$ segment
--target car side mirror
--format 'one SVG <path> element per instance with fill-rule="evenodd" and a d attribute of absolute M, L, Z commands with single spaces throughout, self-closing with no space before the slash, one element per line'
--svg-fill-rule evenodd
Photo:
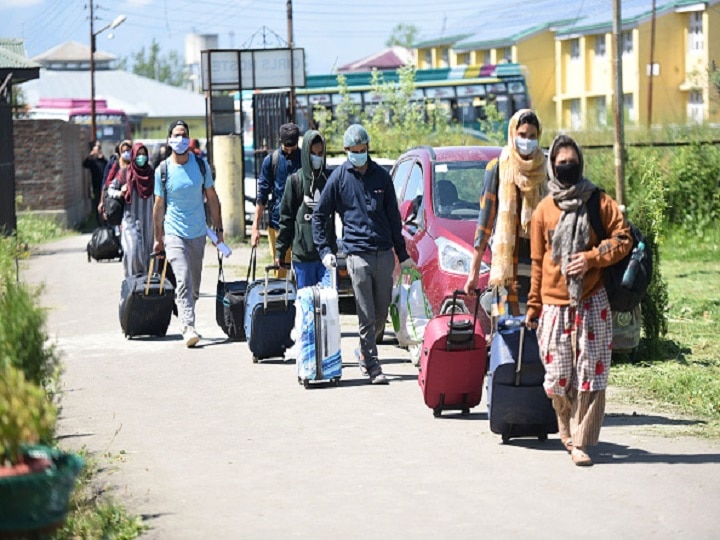
<path fill-rule="evenodd" d="M 404 201 L 401 203 L 400 210 L 400 215 L 402 223 L 409 223 L 414 221 L 417 216 L 419 207 L 419 202 L 416 197 L 416 199 Z"/>

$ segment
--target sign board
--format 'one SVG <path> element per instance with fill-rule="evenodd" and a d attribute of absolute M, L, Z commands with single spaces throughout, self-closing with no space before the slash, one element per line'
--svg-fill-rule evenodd
<path fill-rule="evenodd" d="M 304 49 L 284 49 L 230 50 L 210 50 L 202 51 L 201 56 L 202 86 L 203 91 L 284 88 L 293 86 L 298 87 L 305 87 L 305 64 Z"/>

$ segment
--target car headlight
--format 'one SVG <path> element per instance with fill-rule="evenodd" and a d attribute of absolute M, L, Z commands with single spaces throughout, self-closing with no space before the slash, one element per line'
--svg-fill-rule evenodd
<path fill-rule="evenodd" d="M 471 267 L 473 254 L 469 251 L 456 243 L 449 240 L 443 237 L 440 237 L 435 240 L 438 250 L 438 256 L 440 268 L 445 272 L 462 275 L 468 275 Z M 489 271 L 489 267 L 483 262 L 481 264 L 481 273 L 485 273 Z"/>

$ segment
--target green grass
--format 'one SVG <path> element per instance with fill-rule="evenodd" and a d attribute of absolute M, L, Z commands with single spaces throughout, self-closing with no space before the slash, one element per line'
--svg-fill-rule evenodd
<path fill-rule="evenodd" d="M 20 214 L 17 220 L 17 234 L 20 244 L 33 245 L 41 244 L 73 234 L 72 232 L 59 226 L 56 220 L 51 217 L 40 216 L 29 214 Z"/>
<path fill-rule="evenodd" d="M 663 341 L 661 357 L 639 364 L 617 364 L 611 372 L 611 384 L 623 388 L 622 399 L 650 401 L 659 409 L 697 419 L 702 422 L 685 428 L 690 434 L 720 439 L 720 259 L 718 251 L 720 233 L 715 229 L 706 233 L 702 238 L 677 232 L 668 235 L 661 251 L 661 262 L 663 274 L 668 283 L 669 300 L 668 313 L 668 333 Z"/>
<path fill-rule="evenodd" d="M 99 459 L 90 457 L 86 451 L 80 451 L 86 465 L 77 482 L 70 503 L 70 513 L 64 527 L 56 533 L 55 540 L 91 539 L 110 538 L 117 540 L 130 540 L 138 537 L 144 531 L 148 529 L 141 517 L 131 515 L 106 492 L 99 477 L 100 470 L 105 468 L 101 464 Z M 113 457 L 106 454 L 101 461 L 122 460 L 121 456 Z"/>

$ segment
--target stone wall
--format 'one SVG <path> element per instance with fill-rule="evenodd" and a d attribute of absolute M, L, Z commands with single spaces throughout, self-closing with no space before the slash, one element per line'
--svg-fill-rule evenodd
<path fill-rule="evenodd" d="M 77 228 L 89 214 L 91 205 L 89 197 L 90 179 L 88 171 L 82 167 L 82 162 L 87 154 L 87 144 L 88 130 L 61 120 L 15 120 L 13 125 L 16 193 L 21 199 L 17 207 L 18 212 L 29 212 L 54 216 L 64 227 Z"/>

